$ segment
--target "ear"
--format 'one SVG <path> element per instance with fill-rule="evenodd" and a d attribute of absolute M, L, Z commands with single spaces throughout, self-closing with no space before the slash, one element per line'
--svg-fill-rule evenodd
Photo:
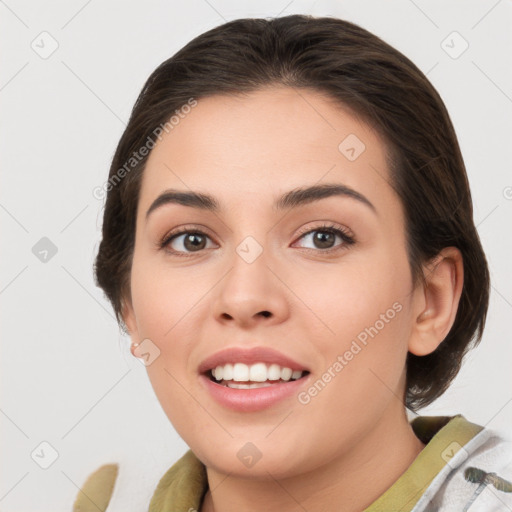
<path fill-rule="evenodd" d="M 133 344 L 140 343 L 140 338 L 138 328 L 134 311 L 133 306 L 130 299 L 126 299 L 128 300 L 123 300 L 122 307 L 122 313 L 123 321 L 127 329 L 127 333 L 128 333 L 131 339 L 131 346 L 130 350 L 135 357 L 137 357 L 134 352 Z"/>
<path fill-rule="evenodd" d="M 463 259 L 459 250 L 453 246 L 444 249 L 427 264 L 423 268 L 426 284 L 420 282 L 414 292 L 413 307 L 414 317 L 408 348 L 411 353 L 418 356 L 423 356 L 431 353 L 438 347 L 445 338 L 453 325 L 456 315 L 463 286 Z"/>

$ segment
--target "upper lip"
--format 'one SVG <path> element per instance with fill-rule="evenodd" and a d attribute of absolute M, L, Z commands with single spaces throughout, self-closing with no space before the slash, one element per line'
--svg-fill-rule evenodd
<path fill-rule="evenodd" d="M 277 364 L 282 367 L 287 367 L 293 370 L 309 371 L 306 366 L 279 352 L 271 348 L 262 346 L 248 348 L 230 347 L 217 352 L 203 360 L 198 369 L 199 373 L 204 373 L 218 366 L 222 366 L 229 363 L 243 363 L 249 365 L 261 362 L 268 364 Z"/>

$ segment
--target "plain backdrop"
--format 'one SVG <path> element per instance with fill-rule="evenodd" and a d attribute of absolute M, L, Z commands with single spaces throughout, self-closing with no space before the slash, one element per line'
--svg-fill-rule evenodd
<path fill-rule="evenodd" d="M 192 0 L 188 2 L 150 1 L 140 2 L 68 0 L 45 2 L 0 1 L 0 38 L 4 53 L 0 73 L 2 187 L 0 191 L 0 219 L 2 227 L 2 256 L 0 294 L 2 312 L 1 395 L 2 460 L 0 484 L 0 507 L 3 512 L 69 510 L 86 476 L 102 464 L 119 461 L 137 468 L 137 486 L 153 490 L 162 474 L 188 449 L 168 420 L 155 397 L 143 365 L 129 354 L 129 339 L 120 333 L 109 305 L 93 281 L 92 266 L 100 238 L 103 202 L 94 198 L 92 191 L 107 179 L 110 162 L 134 102 L 150 72 L 195 36 L 228 20 L 244 17 L 267 17 L 297 13 L 336 16 L 357 23 L 396 47 L 423 70 L 444 99 L 456 130 L 467 167 L 474 203 L 474 217 L 490 266 L 492 289 L 487 326 L 481 345 L 471 353 L 449 391 L 420 414 L 463 414 L 471 421 L 508 433 L 512 418 L 510 319 L 512 315 L 511 231 L 512 203 L 511 149 L 512 121 L 512 70 L 510 62 L 512 4 L 507 0 L 449 1 L 402 0 L 276 1 Z M 142 510 L 146 504 L 134 501 L 132 510 Z"/>

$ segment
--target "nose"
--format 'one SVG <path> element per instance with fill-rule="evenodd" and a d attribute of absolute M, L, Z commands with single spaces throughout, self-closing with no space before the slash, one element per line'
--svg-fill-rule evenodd
<path fill-rule="evenodd" d="M 277 324 L 287 320 L 289 313 L 289 306 L 283 276 L 278 276 L 279 270 L 270 267 L 266 252 L 265 249 L 252 263 L 236 253 L 230 261 L 230 269 L 218 285 L 214 305 L 214 314 L 217 321 L 227 324 L 235 324 L 244 329 L 261 323 L 265 325 Z M 270 266 L 278 268 L 274 262 Z"/>

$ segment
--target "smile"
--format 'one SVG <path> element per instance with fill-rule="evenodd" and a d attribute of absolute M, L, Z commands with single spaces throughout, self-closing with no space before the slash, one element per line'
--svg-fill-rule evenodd
<path fill-rule="evenodd" d="M 288 398 L 296 396 L 311 379 L 311 373 L 304 362 L 300 362 L 287 355 L 267 346 L 254 346 L 250 348 L 242 346 L 232 346 L 215 353 L 205 358 L 198 366 L 199 380 L 209 397 L 223 407 L 240 412 L 251 412 L 260 411 L 274 406 Z"/>
<path fill-rule="evenodd" d="M 293 370 L 288 367 L 284 367 L 277 364 L 272 364 L 268 365 L 262 362 L 249 365 L 238 362 L 236 363 L 229 363 L 212 368 L 208 373 L 211 380 L 220 384 L 220 385 L 235 389 L 252 389 L 266 387 L 281 383 L 297 380 L 309 373 L 307 370 Z"/>

